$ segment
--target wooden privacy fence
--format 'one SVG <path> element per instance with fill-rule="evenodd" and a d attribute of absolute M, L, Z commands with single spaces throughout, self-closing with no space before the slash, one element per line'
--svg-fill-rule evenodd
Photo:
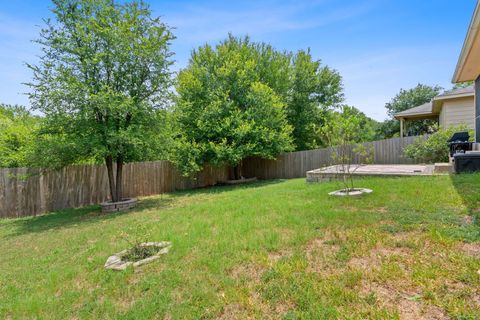
<path fill-rule="evenodd" d="M 11 218 L 35 215 L 51 211 L 68 208 L 73 208 L 103 202 L 109 198 L 108 178 L 105 166 L 95 165 L 80 165 L 67 167 L 57 171 L 48 171 L 40 174 L 38 169 L 21 168 L 9 169 L 0 169 L 0 218 Z M 207 167 L 197 174 L 195 178 L 186 178 L 181 176 L 170 162 L 166 161 L 131 163 L 125 165 L 123 174 L 124 190 L 124 197 L 130 197 L 145 196 L 180 190 L 209 186 L 228 179 L 228 167 Z"/>
<path fill-rule="evenodd" d="M 61 209 L 78 207 L 103 202 L 109 198 L 108 178 L 105 166 L 87 165 L 80 165 L 67 167 L 57 171 L 48 171 L 40 174 L 38 169 L 23 168 L 9 169 L 0 169 L 0 218 L 30 216 Z M 208 166 L 193 178 L 183 178 L 170 162 L 166 161 L 134 163 L 125 165 L 123 173 L 124 197 L 136 197 L 214 185 L 228 179 L 229 173 L 228 167 L 212 167 Z M 331 148 L 288 153 L 280 155 L 277 160 L 247 159 L 243 166 L 243 173 L 248 177 L 257 177 L 261 179 L 294 178 L 305 177 L 307 171 L 331 164 Z M 409 164 L 414 162 L 402 156 L 404 147 L 414 141 L 418 137 L 405 137 L 365 143 L 367 147 L 372 146 L 374 150 L 374 164 Z"/>
<path fill-rule="evenodd" d="M 255 158 L 249 159 L 245 162 L 243 169 L 245 175 L 251 177 L 255 176 L 260 179 L 283 179 L 305 177 L 307 171 L 330 165 L 332 164 L 332 148 L 319 149 L 286 153 L 281 155 L 275 160 L 268 160 Z M 415 164 L 414 160 L 407 158 L 403 156 L 403 149 L 408 145 L 414 142 L 420 136 L 411 136 L 413 137 L 395 138 L 364 143 L 365 148 L 372 148 L 374 155 L 373 164 Z"/>

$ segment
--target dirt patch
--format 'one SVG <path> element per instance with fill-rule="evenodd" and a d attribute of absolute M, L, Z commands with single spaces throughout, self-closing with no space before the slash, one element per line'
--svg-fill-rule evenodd
<path fill-rule="evenodd" d="M 251 263 L 247 264 L 244 264 L 238 265 L 232 268 L 229 273 L 232 278 L 236 280 L 246 279 L 255 283 L 259 283 L 261 279 L 261 277 L 265 270 L 266 269 L 261 266 L 256 264 Z"/>
<path fill-rule="evenodd" d="M 477 294 L 473 295 L 472 299 L 471 299 L 475 307 L 476 308 L 480 308 L 480 294 Z"/>
<path fill-rule="evenodd" d="M 373 269 L 375 269 L 379 267 L 381 263 L 381 261 L 378 256 L 374 255 L 370 255 L 366 257 L 352 257 L 347 264 L 349 268 L 364 270 L 362 271 L 367 271 Z"/>
<path fill-rule="evenodd" d="M 469 225 L 473 224 L 474 220 L 474 218 L 470 215 L 464 215 L 463 217 L 462 215 L 461 221 L 463 225 Z"/>
<path fill-rule="evenodd" d="M 396 240 L 394 241 L 399 241 L 414 240 L 419 239 L 422 237 L 422 233 L 413 231 L 405 231 L 401 232 L 398 232 L 391 234 L 391 239 Z"/>
<path fill-rule="evenodd" d="M 371 212 L 384 213 L 388 213 L 388 208 L 386 207 L 377 207 L 373 208 L 369 208 L 368 211 Z"/>
<path fill-rule="evenodd" d="M 307 244 L 305 248 L 306 256 L 308 263 L 307 272 L 324 273 L 331 274 L 333 267 L 335 264 L 334 258 L 336 253 L 338 253 L 340 249 L 340 245 L 333 243 L 334 239 L 322 238 L 316 238 L 311 241 Z"/>
<path fill-rule="evenodd" d="M 460 245 L 460 249 L 465 253 L 468 255 L 476 257 L 480 257 L 480 243 L 476 242 L 478 243 L 463 243 Z"/>
<path fill-rule="evenodd" d="M 217 318 L 217 320 L 222 320 L 241 319 L 248 319 L 248 316 L 246 310 L 242 305 L 238 304 L 227 304 L 223 309 L 221 313 Z"/>
<path fill-rule="evenodd" d="M 379 225 L 384 227 L 387 226 L 393 226 L 397 223 L 395 221 L 391 220 L 383 220 L 379 222 Z"/>
<path fill-rule="evenodd" d="M 178 288 L 174 288 L 176 289 L 173 289 L 170 295 L 173 301 L 179 304 L 184 300 L 183 294 L 181 290 Z"/>
<path fill-rule="evenodd" d="M 281 239 L 286 242 L 293 238 L 295 236 L 295 232 L 292 230 L 288 228 L 279 228 L 281 229 L 277 229 L 277 231 L 280 235 Z"/>
<path fill-rule="evenodd" d="M 367 256 L 359 256 L 353 257 L 348 261 L 347 265 L 351 268 L 358 269 L 366 271 L 380 268 L 383 261 L 391 258 L 398 257 L 402 260 L 410 255 L 410 250 L 406 248 L 400 247 L 378 247 L 371 250 Z"/>
<path fill-rule="evenodd" d="M 278 304 L 275 307 L 275 313 L 280 316 L 283 315 L 289 311 L 295 309 L 296 306 L 294 302 L 289 300 Z"/>
<path fill-rule="evenodd" d="M 283 250 L 283 251 L 274 252 L 270 252 L 268 255 L 268 258 L 270 262 L 277 262 L 280 260 L 291 256 L 291 251 L 287 250 Z"/>
<path fill-rule="evenodd" d="M 376 298 L 376 303 L 387 309 L 397 312 L 401 320 L 430 320 L 434 319 L 438 320 L 449 319 L 446 313 L 440 308 L 436 306 L 424 303 L 421 299 L 421 295 L 416 290 L 408 291 L 400 291 L 393 286 L 374 283 L 369 283 L 363 282 L 360 291 L 364 298 L 373 294 Z"/>
<path fill-rule="evenodd" d="M 115 304 L 117 309 L 120 310 L 125 311 L 129 310 L 134 307 L 135 301 L 135 299 L 126 297 L 123 298 L 118 300 L 117 300 Z"/>
<path fill-rule="evenodd" d="M 400 247 L 382 247 L 373 250 L 373 253 L 379 256 L 384 257 L 393 257 L 391 256 L 407 257 L 411 255 L 411 250 L 408 248 L 402 247 L 398 246 Z"/>

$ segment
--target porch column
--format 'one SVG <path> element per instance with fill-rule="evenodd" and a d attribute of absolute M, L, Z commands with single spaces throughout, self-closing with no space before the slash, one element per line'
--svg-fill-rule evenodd
<path fill-rule="evenodd" d="M 480 75 L 475 81 L 475 93 L 474 97 L 475 109 L 475 141 L 476 143 L 480 143 Z"/>
<path fill-rule="evenodd" d="M 400 118 L 400 137 L 402 137 L 403 139 L 404 135 L 404 118 Z"/>

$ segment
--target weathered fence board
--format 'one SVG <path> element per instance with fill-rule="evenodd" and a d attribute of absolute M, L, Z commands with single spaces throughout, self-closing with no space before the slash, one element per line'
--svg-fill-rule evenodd
<path fill-rule="evenodd" d="M 67 167 L 57 171 L 49 171 L 39 174 L 39 169 L 24 168 L 0 169 L 0 218 L 29 216 L 66 208 L 73 208 L 103 202 L 109 198 L 108 180 L 105 166 L 82 165 Z M 167 161 L 133 163 L 125 165 L 123 172 L 124 192 L 125 197 L 132 197 L 152 195 L 181 190 L 214 185 L 228 179 L 229 171 L 228 167 L 212 167 L 208 166 L 193 178 L 185 178 L 178 173 L 173 164 Z M 277 160 L 247 159 L 243 166 L 243 173 L 248 177 L 257 177 L 261 179 L 294 178 L 305 177 L 307 171 L 315 169 L 332 164 L 331 157 L 333 151 L 329 148 L 295 152 L 280 155 Z M 374 147 L 374 164 L 408 164 L 414 162 L 402 156 L 403 148 L 414 141 L 418 137 L 406 137 L 370 142 L 364 145 Z"/>
<path fill-rule="evenodd" d="M 86 165 L 68 167 L 55 171 L 49 171 L 39 174 L 39 170 L 26 168 L 0 169 L 0 218 L 11 218 L 35 215 L 66 208 L 73 208 L 103 202 L 109 198 L 108 178 L 105 166 Z M 156 161 L 154 162 L 132 163 L 125 165 L 123 175 L 125 197 L 145 196 L 186 189 L 209 186 L 228 179 L 228 169 L 224 167 L 207 167 L 194 178 L 186 178 L 181 176 L 170 162 L 164 161 Z"/>
<path fill-rule="evenodd" d="M 330 165 L 332 164 L 332 148 L 319 149 L 286 153 L 281 155 L 275 160 L 269 160 L 254 158 L 246 160 L 242 170 L 246 176 L 254 176 L 260 179 L 283 179 L 305 177 L 307 171 Z M 403 156 L 403 149 L 408 145 L 412 143 L 419 137 L 416 136 L 412 137 L 396 138 L 364 143 L 363 145 L 368 148 L 372 148 L 374 153 L 373 163 L 378 164 L 415 164 L 413 160 Z M 358 164 L 358 157 L 353 162 Z"/>

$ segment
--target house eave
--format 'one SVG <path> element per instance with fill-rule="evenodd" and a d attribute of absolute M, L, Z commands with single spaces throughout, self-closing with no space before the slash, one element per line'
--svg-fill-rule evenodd
<path fill-rule="evenodd" d="M 454 99 L 469 97 L 474 97 L 474 92 L 467 92 L 469 93 L 453 94 L 454 95 L 437 96 L 433 98 L 433 101 L 440 101 Z"/>
<path fill-rule="evenodd" d="M 395 114 L 394 117 L 395 119 L 399 120 L 403 118 L 404 119 L 433 119 L 439 116 L 439 114 L 438 113 L 434 113 L 430 112 L 432 113 L 420 113 L 400 114 Z"/>
<path fill-rule="evenodd" d="M 478 57 L 480 53 L 480 1 L 477 1 L 473 16 L 470 23 L 456 67 L 453 77 L 452 82 L 457 83 L 467 81 L 476 80 L 480 73 L 480 65 L 478 62 Z M 477 60 L 474 58 L 477 57 Z"/>

